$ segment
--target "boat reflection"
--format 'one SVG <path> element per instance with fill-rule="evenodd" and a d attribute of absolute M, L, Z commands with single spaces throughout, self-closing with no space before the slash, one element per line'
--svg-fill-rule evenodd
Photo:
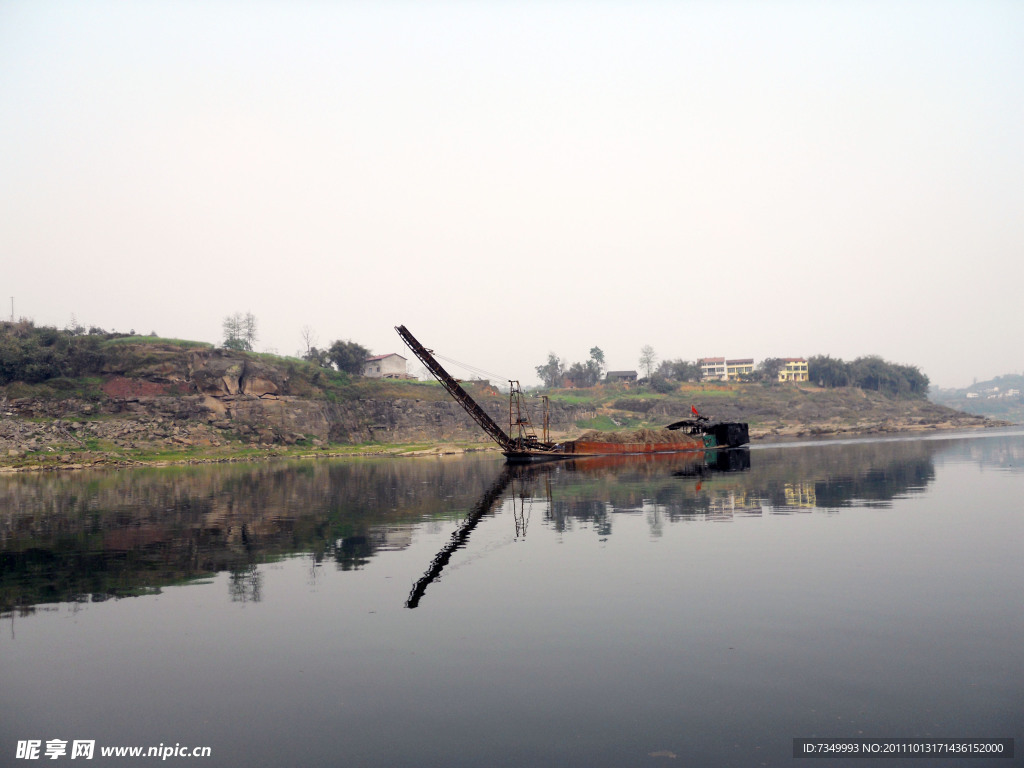
<path fill-rule="evenodd" d="M 512 498 L 517 538 L 525 536 L 528 519 L 526 512 L 526 487 L 558 473 L 606 475 L 637 474 L 648 476 L 702 479 L 714 473 L 747 471 L 750 467 L 749 449 L 739 448 L 681 454 L 648 454 L 584 457 L 557 463 L 506 465 L 495 481 L 483 494 L 451 536 L 449 541 L 434 558 L 424 574 L 414 585 L 405 604 L 407 608 L 417 608 L 429 585 L 438 579 L 455 551 L 466 546 L 470 535 L 484 517 L 490 516 L 510 485 L 517 481 L 524 484 L 519 495 L 513 491 Z M 556 506 L 549 481 L 545 486 L 543 495 L 551 510 Z"/>

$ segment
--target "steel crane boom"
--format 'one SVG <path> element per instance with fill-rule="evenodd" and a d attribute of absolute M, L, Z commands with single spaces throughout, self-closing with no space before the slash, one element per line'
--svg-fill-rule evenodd
<path fill-rule="evenodd" d="M 515 449 L 515 443 L 504 430 L 500 427 L 441 365 L 433 356 L 408 330 L 404 325 L 394 327 L 408 347 L 449 393 L 504 451 Z"/>

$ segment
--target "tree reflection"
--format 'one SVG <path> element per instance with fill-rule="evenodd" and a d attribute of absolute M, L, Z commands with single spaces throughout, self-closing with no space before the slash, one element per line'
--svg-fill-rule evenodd
<path fill-rule="evenodd" d="M 248 601 L 261 599 L 258 565 L 295 554 L 308 554 L 318 562 L 334 562 L 340 571 L 363 569 L 379 550 L 407 547 L 413 528 L 425 519 L 454 519 L 458 509 L 468 509 L 493 477 L 499 462 L 491 458 L 424 461 L 381 460 L 294 462 L 10 476 L 0 480 L 0 614 L 41 604 L 85 600 L 97 601 L 153 593 L 163 587 L 229 573 L 231 598 Z"/>
<path fill-rule="evenodd" d="M 935 480 L 935 454 L 946 451 L 965 461 L 990 459 L 1005 468 L 1019 464 L 1020 438 L 994 438 L 982 447 L 970 440 L 918 440 L 808 445 L 690 455 L 578 460 L 517 469 L 506 467 L 496 457 L 459 457 L 449 460 L 360 460 L 196 467 L 0 477 L 0 614 L 48 603 L 104 600 L 145 594 L 227 572 L 231 599 L 242 602 L 262 600 L 260 565 L 299 553 L 344 572 L 362 569 L 382 552 L 407 548 L 425 524 L 457 530 L 423 577 L 440 571 L 482 518 L 495 512 L 506 495 L 510 496 L 514 537 L 523 540 L 531 520 L 561 532 L 581 526 L 609 538 L 619 515 L 644 515 L 653 533 L 680 522 L 843 509 L 856 505 L 890 506 L 895 498 L 920 492 Z"/>

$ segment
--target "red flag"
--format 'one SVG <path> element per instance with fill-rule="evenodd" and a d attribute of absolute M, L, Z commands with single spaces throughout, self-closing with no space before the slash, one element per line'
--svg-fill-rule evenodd
<path fill-rule="evenodd" d="M 691 406 L 691 411 L 694 416 L 698 416 L 699 418 L 699 414 L 696 408 L 692 405 Z"/>

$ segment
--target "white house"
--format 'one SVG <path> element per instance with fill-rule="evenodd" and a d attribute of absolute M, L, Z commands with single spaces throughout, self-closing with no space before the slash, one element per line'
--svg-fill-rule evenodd
<path fill-rule="evenodd" d="M 406 358 L 395 353 L 384 354 L 365 359 L 363 367 L 363 376 L 370 378 L 408 378 Z"/>
<path fill-rule="evenodd" d="M 754 371 L 754 361 L 751 357 L 746 359 L 729 359 L 725 361 L 726 365 L 726 380 L 731 381 L 738 381 L 741 377 L 752 375 Z"/>
<path fill-rule="evenodd" d="M 714 380 L 727 381 L 727 374 L 726 359 L 723 357 L 716 357 L 712 358 L 701 358 L 697 362 L 700 367 L 702 380 Z"/>

